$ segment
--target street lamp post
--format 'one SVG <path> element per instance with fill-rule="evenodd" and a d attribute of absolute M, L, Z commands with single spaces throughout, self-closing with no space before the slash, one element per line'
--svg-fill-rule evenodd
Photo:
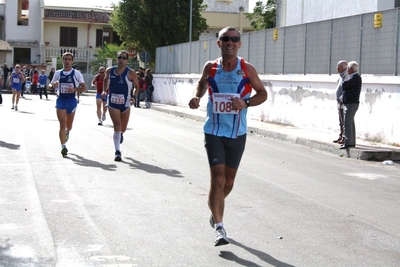
<path fill-rule="evenodd" d="M 191 42 L 192 34 L 192 0 L 190 0 L 190 15 L 189 30 L 189 42 Z"/>
<path fill-rule="evenodd" d="M 239 13 L 240 11 L 239 16 L 240 16 L 239 19 L 239 29 L 240 33 L 243 33 L 243 15 L 244 7 L 242 6 L 239 7 Z"/>
<path fill-rule="evenodd" d="M 192 0 L 190 0 L 190 14 L 189 31 L 189 39 L 190 45 L 189 58 L 189 62 L 191 62 L 192 42 L 191 44 L 192 36 Z M 191 73 L 191 69 L 190 68 L 191 64 L 189 64 L 189 73 Z"/>

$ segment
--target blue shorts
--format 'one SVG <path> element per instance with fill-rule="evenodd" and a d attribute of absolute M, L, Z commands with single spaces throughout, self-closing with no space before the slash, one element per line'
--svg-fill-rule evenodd
<path fill-rule="evenodd" d="M 75 112 L 75 111 L 77 107 L 77 100 L 74 96 L 74 98 L 64 98 L 58 97 L 56 101 L 56 108 L 59 109 L 65 109 L 67 112 L 67 114 L 71 114 L 71 113 Z"/>
<path fill-rule="evenodd" d="M 106 93 L 106 95 L 103 99 L 102 97 L 102 93 L 96 93 L 96 99 L 101 99 L 104 101 L 102 102 L 107 102 L 107 98 L 108 96 Z"/>
<path fill-rule="evenodd" d="M 123 113 L 126 112 L 130 107 L 131 106 L 126 107 L 128 106 L 125 106 L 125 104 L 116 104 L 108 103 L 107 106 L 108 108 L 120 110 L 122 114 Z"/>

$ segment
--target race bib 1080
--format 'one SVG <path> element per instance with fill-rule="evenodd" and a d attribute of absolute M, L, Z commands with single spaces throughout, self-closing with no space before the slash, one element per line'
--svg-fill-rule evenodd
<path fill-rule="evenodd" d="M 214 93 L 213 96 L 213 111 L 214 113 L 231 114 L 237 114 L 238 112 L 237 110 L 233 110 L 232 105 L 232 99 L 235 97 L 240 98 L 240 94 L 232 93 Z"/>

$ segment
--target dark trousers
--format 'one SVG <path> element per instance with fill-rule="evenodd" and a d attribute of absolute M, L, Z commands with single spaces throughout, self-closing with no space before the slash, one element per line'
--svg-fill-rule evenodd
<path fill-rule="evenodd" d="M 344 104 L 344 124 L 345 140 L 344 145 L 347 146 L 355 146 L 356 144 L 356 132 L 354 118 L 359 106 L 358 102 L 353 104 Z"/>
<path fill-rule="evenodd" d="M 141 101 L 145 100 L 146 92 L 146 90 L 140 90 L 140 91 L 137 98 L 136 99 L 135 107 L 140 107 L 140 101 Z"/>
<path fill-rule="evenodd" d="M 44 95 L 46 96 L 46 99 L 48 99 L 47 89 L 46 86 L 43 86 L 39 85 L 38 89 L 39 91 L 40 99 L 42 99 L 42 91 L 44 91 Z"/>
<path fill-rule="evenodd" d="M 32 83 L 31 88 L 32 94 L 36 95 L 37 93 L 37 85 L 33 84 Z"/>

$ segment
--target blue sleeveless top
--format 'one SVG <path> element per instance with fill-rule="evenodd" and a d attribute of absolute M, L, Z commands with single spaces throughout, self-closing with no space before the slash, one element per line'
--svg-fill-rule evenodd
<path fill-rule="evenodd" d="M 111 69 L 110 73 L 109 86 L 109 101 L 117 95 L 119 96 L 118 99 L 124 98 L 124 104 L 126 107 L 130 107 L 130 97 L 132 88 L 132 84 L 128 79 L 127 75 L 130 69 L 129 67 L 126 67 L 124 71 L 121 75 L 117 75 L 114 71 L 118 68 L 115 66 Z"/>
<path fill-rule="evenodd" d="M 247 133 L 247 122 L 246 117 L 247 113 L 247 109 L 241 109 L 238 113 L 234 114 L 215 113 L 213 107 L 213 100 L 214 94 L 218 94 L 223 97 L 226 94 L 237 94 L 240 98 L 245 99 L 249 98 L 252 90 L 252 88 L 247 77 L 247 73 L 244 59 L 239 57 L 237 59 L 237 66 L 233 71 L 227 72 L 222 69 L 222 58 L 219 58 L 215 61 L 208 78 L 208 93 L 207 115 L 203 129 L 205 133 L 223 137 L 236 138 Z"/>
<path fill-rule="evenodd" d="M 60 92 L 59 97 L 66 99 L 68 99 L 75 98 L 76 92 L 68 92 L 67 90 L 70 88 L 77 88 L 74 77 L 75 71 L 73 68 L 70 73 L 71 74 L 66 75 L 63 70 L 60 73 L 59 84 L 59 88 Z"/>
<path fill-rule="evenodd" d="M 18 74 L 14 72 L 13 72 L 11 76 L 12 85 L 11 87 L 17 90 L 21 90 L 22 84 L 22 82 L 20 76 L 21 73 L 19 72 Z"/>

